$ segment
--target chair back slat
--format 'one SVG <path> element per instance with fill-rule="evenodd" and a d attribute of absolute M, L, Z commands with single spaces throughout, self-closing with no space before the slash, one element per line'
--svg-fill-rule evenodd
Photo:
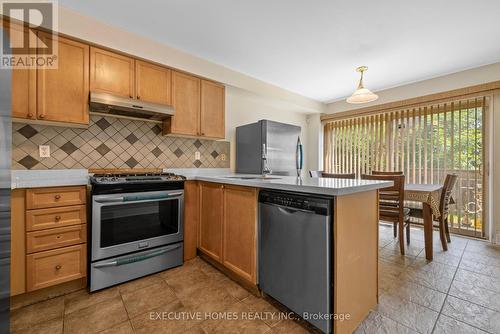
<path fill-rule="evenodd" d="M 447 174 L 443 187 L 441 194 L 440 203 L 440 208 L 441 218 L 444 219 L 448 216 L 449 212 L 450 201 L 453 189 L 456 184 L 458 179 L 458 175 L 456 174 Z"/>
<path fill-rule="evenodd" d="M 403 175 L 403 171 L 372 171 L 371 175 Z"/>

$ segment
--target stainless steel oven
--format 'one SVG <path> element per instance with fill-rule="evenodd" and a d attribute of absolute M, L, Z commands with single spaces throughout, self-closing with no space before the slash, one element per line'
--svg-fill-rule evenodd
<path fill-rule="evenodd" d="M 154 191 L 130 193 L 117 193 L 92 196 L 92 233 L 91 237 L 92 249 L 92 261 L 99 260 L 182 241 L 183 237 L 183 202 L 184 194 L 183 190 L 166 190 L 162 191 Z"/>
<path fill-rule="evenodd" d="M 92 186 L 92 201 L 91 224 L 89 234 L 89 286 L 91 292 L 147 275 L 178 266 L 183 265 L 183 233 L 184 177 L 167 173 L 153 174 L 94 174 L 90 179 Z"/>

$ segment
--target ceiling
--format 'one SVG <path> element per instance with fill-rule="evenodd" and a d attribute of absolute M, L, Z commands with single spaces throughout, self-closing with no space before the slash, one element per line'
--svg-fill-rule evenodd
<path fill-rule="evenodd" d="M 414 1 L 388 0 L 379 1 L 367 0 L 315 0 L 311 1 L 287 0 L 181 0 L 105 0 L 59 0 L 60 4 L 86 15 L 168 45 L 310 98 L 326 102 L 346 97 L 356 88 L 358 76 L 354 69 L 360 65 L 367 65 L 369 70 L 365 75 L 365 85 L 372 90 L 378 90 L 500 61 L 500 21 L 498 17 L 500 1 L 496 0 L 426 0 Z"/>

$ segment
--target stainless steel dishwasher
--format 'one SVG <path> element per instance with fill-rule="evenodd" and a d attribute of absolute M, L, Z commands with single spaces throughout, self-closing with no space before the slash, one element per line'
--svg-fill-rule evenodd
<path fill-rule="evenodd" d="M 259 286 L 268 295 L 272 297 L 326 333 L 332 333 L 332 323 L 331 318 L 333 306 L 332 271 L 332 209 L 333 199 L 319 196 L 262 190 L 259 195 Z"/>

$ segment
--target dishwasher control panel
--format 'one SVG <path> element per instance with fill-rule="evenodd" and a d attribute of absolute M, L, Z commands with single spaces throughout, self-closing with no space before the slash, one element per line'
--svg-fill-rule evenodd
<path fill-rule="evenodd" d="M 259 202 L 263 203 L 267 203 L 300 210 L 311 211 L 318 214 L 329 215 L 331 204 L 334 198 L 321 197 L 305 194 L 300 194 L 283 192 L 267 191 L 261 191 L 259 195 Z"/>

